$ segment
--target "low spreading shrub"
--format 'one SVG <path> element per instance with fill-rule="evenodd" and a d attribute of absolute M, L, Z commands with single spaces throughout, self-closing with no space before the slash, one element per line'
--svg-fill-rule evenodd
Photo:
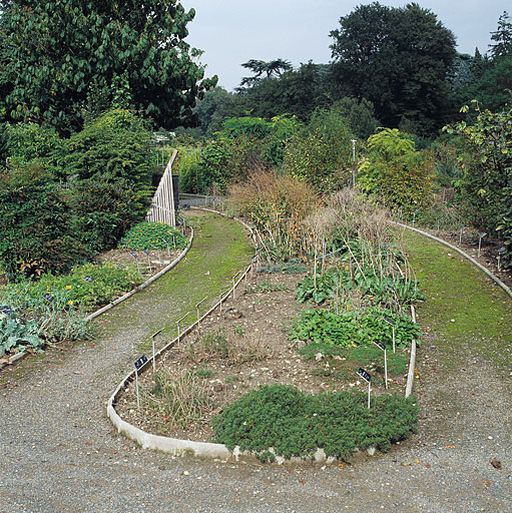
<path fill-rule="evenodd" d="M 151 222 L 143 222 L 136 225 L 128 231 L 121 241 L 120 246 L 122 248 L 138 251 L 147 250 L 182 249 L 187 246 L 187 240 L 181 231 L 163 223 Z"/>
<path fill-rule="evenodd" d="M 290 339 L 311 343 L 345 347 L 350 347 L 371 344 L 375 341 L 380 341 L 390 346 L 392 343 L 393 325 L 395 329 L 395 342 L 398 347 L 409 347 L 414 339 L 419 339 L 421 332 L 419 326 L 406 315 L 398 314 L 390 310 L 375 307 L 362 310 L 337 314 L 326 309 L 307 310 L 303 311 L 296 320 L 290 332 Z M 390 325 L 386 320 L 391 321 Z"/>
<path fill-rule="evenodd" d="M 19 282 L 6 285 L 0 292 L 1 300 L 18 311 L 24 312 L 29 311 L 37 314 L 50 311 L 55 312 L 78 309 L 88 310 L 97 305 L 107 304 L 121 294 L 130 290 L 143 281 L 142 277 L 135 267 L 129 266 L 122 268 L 110 263 L 100 265 L 86 264 L 77 267 L 66 275 L 57 275 L 48 274 L 44 275 L 37 281 L 24 280 Z"/>
<path fill-rule="evenodd" d="M 268 450 L 272 447 L 275 454 L 288 458 L 295 457 L 312 457 L 318 448 L 324 449 L 326 455 L 347 460 L 356 449 L 363 450 L 374 446 L 383 451 L 389 450 L 392 443 L 405 439 L 416 431 L 418 410 L 413 398 L 408 399 L 395 395 L 376 396 L 372 400 L 372 409 L 367 409 L 367 394 L 356 392 L 326 393 L 315 396 L 306 394 L 291 386 L 271 385 L 248 393 L 213 419 L 215 442 L 226 444 L 232 450 L 236 447 L 257 453 L 262 460 L 273 460 L 275 456 Z"/>

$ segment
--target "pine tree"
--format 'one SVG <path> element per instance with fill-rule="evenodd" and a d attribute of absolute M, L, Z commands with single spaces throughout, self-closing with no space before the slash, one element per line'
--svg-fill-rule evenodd
<path fill-rule="evenodd" d="M 490 52 L 493 59 L 509 55 L 512 55 L 512 21 L 507 11 L 504 11 L 500 17 L 498 23 L 498 28 L 496 31 L 491 33 L 491 40 L 496 43 L 490 45 Z"/>

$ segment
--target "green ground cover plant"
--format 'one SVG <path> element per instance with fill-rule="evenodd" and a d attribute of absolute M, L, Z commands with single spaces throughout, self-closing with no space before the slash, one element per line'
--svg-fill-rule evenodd
<path fill-rule="evenodd" d="M 138 251 L 149 250 L 184 249 L 187 245 L 187 240 L 181 231 L 163 223 L 151 222 L 141 222 L 130 229 L 122 239 L 120 243 L 120 248 Z"/>
<path fill-rule="evenodd" d="M 414 400 L 394 395 L 374 396 L 372 409 L 367 409 L 367 394 L 356 392 L 326 393 L 314 396 L 306 394 L 291 386 L 271 385 L 250 392 L 227 408 L 212 420 L 216 442 L 225 444 L 231 449 L 237 447 L 257 453 L 262 461 L 272 461 L 275 457 L 268 449 L 273 448 L 276 454 L 287 458 L 312 456 L 318 448 L 324 449 L 326 455 L 348 460 L 356 449 L 364 450 L 373 446 L 385 452 L 395 442 L 406 438 L 416 431 L 418 410 Z"/>
<path fill-rule="evenodd" d="M 317 344 L 322 344 L 330 346 L 347 347 L 370 345 L 375 341 L 381 341 L 390 347 L 392 343 L 392 327 L 385 319 L 391 321 L 395 328 L 395 340 L 397 347 L 408 348 L 414 339 L 418 340 L 421 335 L 421 330 L 408 316 L 377 307 L 367 308 L 367 309 L 337 313 L 324 309 L 304 310 L 297 318 L 289 334 L 291 339 Z"/>

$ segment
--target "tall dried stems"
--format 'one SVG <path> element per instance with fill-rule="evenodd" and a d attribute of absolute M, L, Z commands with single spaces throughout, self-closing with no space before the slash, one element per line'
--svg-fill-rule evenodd
<path fill-rule="evenodd" d="M 265 170 L 255 170 L 247 181 L 233 186 L 230 190 L 230 202 L 238 211 L 242 215 L 250 221 L 256 230 L 263 254 L 268 261 L 283 261 L 299 256 L 303 253 L 304 230 L 303 220 L 317 208 L 319 198 L 310 186 L 291 176 Z"/>

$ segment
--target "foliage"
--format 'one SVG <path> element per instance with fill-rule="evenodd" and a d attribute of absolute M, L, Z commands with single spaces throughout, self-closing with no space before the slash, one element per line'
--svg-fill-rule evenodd
<path fill-rule="evenodd" d="M 404 123 L 412 125 L 415 132 L 430 133 L 443 124 L 446 115 L 449 86 L 447 78 L 456 54 L 455 47 L 455 38 L 451 31 L 444 27 L 433 12 L 413 3 L 398 8 L 384 6 L 376 2 L 366 5 L 360 5 L 350 14 L 341 18 L 339 28 L 331 32 L 333 42 L 331 46 L 332 54 L 335 60 L 334 73 L 340 83 L 348 89 L 347 95 L 366 98 L 374 104 L 378 119 L 387 126 L 398 127 Z"/>
<path fill-rule="evenodd" d="M 390 346 L 392 342 L 392 325 L 395 329 L 395 342 L 398 347 L 409 347 L 414 339 L 419 339 L 421 332 L 419 326 L 406 315 L 377 307 L 354 311 L 348 311 L 337 314 L 331 311 L 323 309 L 305 310 L 298 316 L 290 333 L 290 339 L 312 343 L 343 347 L 351 347 L 371 344 L 375 341 L 380 341 Z M 386 322 L 387 318 L 393 325 Z"/>
<path fill-rule="evenodd" d="M 348 122 L 336 109 L 315 111 L 309 123 L 304 129 L 291 138 L 286 147 L 283 165 L 285 172 L 308 183 L 320 192 L 331 192 L 340 188 L 348 182 L 351 175 L 352 149 L 351 140 L 353 136 Z"/>
<path fill-rule="evenodd" d="M 368 153 L 359 166 L 358 186 L 365 193 L 376 198 L 389 208 L 395 210 L 401 210 L 407 215 L 428 205 L 432 198 L 432 191 L 434 175 L 434 167 L 430 158 L 416 150 L 414 140 L 396 129 L 383 129 L 368 139 Z"/>
<path fill-rule="evenodd" d="M 131 107 L 154 120 L 157 125 L 169 128 L 190 120 L 197 96 L 217 80 L 203 80 L 205 70 L 196 60 L 200 53 L 186 42 L 188 34 L 187 26 L 196 15 L 193 9 L 187 11 L 179 0 L 136 2 L 90 2 L 85 4 L 76 0 L 67 0 L 60 2 L 34 2 L 26 0 L 3 1 L 0 17 L 0 110 L 8 120 L 21 121 L 31 120 L 56 127 L 61 132 L 69 133 L 81 128 L 85 116 L 89 113 L 95 115 L 113 106 Z"/>
<path fill-rule="evenodd" d="M 59 275 L 45 274 L 37 281 L 24 280 L 6 285 L 0 292 L 2 301 L 19 311 L 29 311 L 35 313 L 43 313 L 49 310 L 55 312 L 79 309 L 89 310 L 95 306 L 107 304 L 122 294 L 129 291 L 142 282 L 142 277 L 135 267 L 131 266 L 122 268 L 110 263 L 100 264 L 89 264 L 79 265 L 66 275 Z"/>
<path fill-rule="evenodd" d="M 14 279 L 20 274 L 28 276 L 36 276 L 47 271 L 64 271 L 70 268 L 74 263 L 83 259 L 86 255 L 85 249 L 69 229 L 69 211 L 63 200 L 61 188 L 37 164 L 33 163 L 0 174 L 0 215 L 2 219 L 0 226 L 0 262 L 10 279 Z"/>
<path fill-rule="evenodd" d="M 144 121 L 127 110 L 115 109 L 104 113 L 87 124 L 82 131 L 72 136 L 69 140 L 66 162 L 68 174 L 77 175 L 80 179 L 101 178 L 111 181 L 125 180 L 135 187 L 140 199 L 142 210 L 147 206 L 149 197 L 152 191 L 151 182 L 156 158 L 152 136 Z"/>
<path fill-rule="evenodd" d="M 283 59 L 277 59 L 267 62 L 255 59 L 252 59 L 242 64 L 243 67 L 253 72 L 253 76 L 243 78 L 241 84 L 243 86 L 256 83 L 263 77 L 267 79 L 280 76 L 284 73 L 293 70 L 291 63 Z"/>
<path fill-rule="evenodd" d="M 123 238 L 120 243 L 121 248 L 129 249 L 138 251 L 147 250 L 161 250 L 170 248 L 175 249 L 184 249 L 187 245 L 187 241 L 182 232 L 166 224 L 153 222 L 142 222 L 132 227 Z"/>
<path fill-rule="evenodd" d="M 494 42 L 491 46 L 491 55 L 494 59 L 512 54 L 512 20 L 509 15 L 505 10 L 499 18 L 497 30 L 491 34 L 491 40 Z"/>
<path fill-rule="evenodd" d="M 258 390 L 252 391 L 228 407 L 219 415 L 213 419 L 215 441 L 226 444 L 231 450 L 237 447 L 257 453 L 262 460 L 272 460 L 276 457 L 268 449 L 273 448 L 276 454 L 289 459 L 295 456 L 312 457 L 318 447 L 324 449 L 326 455 L 347 460 L 356 449 L 364 450 L 370 447 L 375 447 L 381 450 L 388 450 L 392 443 L 407 438 L 416 428 L 418 409 L 413 400 L 391 395 L 373 397 L 373 408 L 367 409 L 366 394 L 353 392 L 327 393 L 316 396 L 306 394 L 293 387 L 280 385 L 267 385 Z"/>
<path fill-rule="evenodd" d="M 463 121 L 452 127 L 447 128 L 447 132 L 455 132 L 464 137 L 474 154 L 465 160 L 464 176 L 459 184 L 463 202 L 468 206 L 473 221 L 477 227 L 494 232 L 503 238 L 504 244 L 504 261 L 512 265 L 512 201 L 512 109 L 508 109 L 502 112 L 494 113 L 488 110 L 481 110 L 477 105 L 476 112 L 476 121 L 472 124 Z M 469 107 L 463 110 L 468 111 Z"/>
<path fill-rule="evenodd" d="M 353 132 L 359 139 L 366 139 L 375 132 L 378 126 L 378 122 L 375 117 L 375 111 L 374 106 L 371 102 L 364 98 L 359 100 L 353 97 L 344 97 L 333 104 L 333 109 L 348 121 Z"/>
<path fill-rule="evenodd" d="M 16 317 L 13 313 L 9 312 L 8 314 L 4 313 L 6 308 L 1 306 L 0 311 L 0 358 L 7 353 L 20 352 L 24 352 L 27 347 L 35 349 L 39 349 L 43 347 L 44 342 L 41 336 L 38 324 L 34 321 L 24 321 Z"/>
<path fill-rule="evenodd" d="M 257 231 L 259 242 L 265 255 L 269 260 L 286 261 L 301 254 L 303 228 L 302 223 L 308 214 L 313 211 L 317 202 L 316 194 L 304 183 L 288 175 L 262 171 L 251 175 L 247 182 L 233 186 L 230 190 L 230 201 L 237 211 L 247 219 Z"/>

